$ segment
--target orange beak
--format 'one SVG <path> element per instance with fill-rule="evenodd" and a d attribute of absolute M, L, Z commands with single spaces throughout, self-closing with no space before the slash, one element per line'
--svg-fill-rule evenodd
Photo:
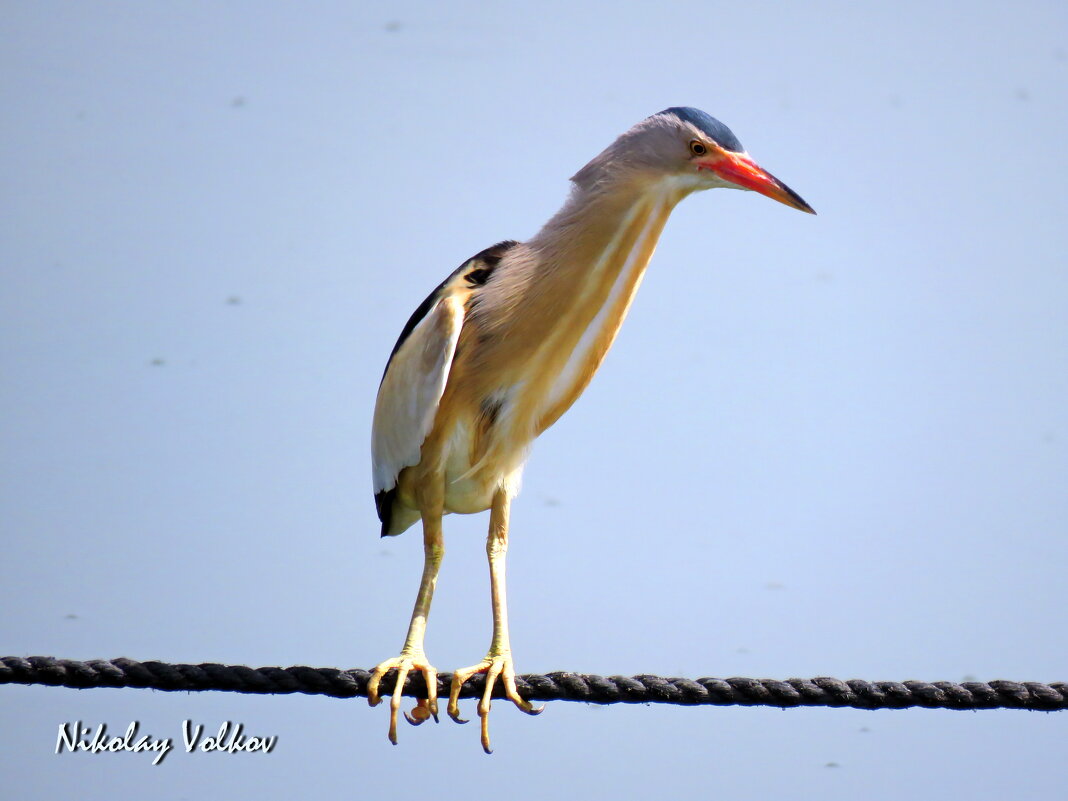
<path fill-rule="evenodd" d="M 740 187 L 757 192 L 799 210 L 812 214 L 816 213 L 798 194 L 758 165 L 746 155 L 724 151 L 714 159 L 698 164 L 699 168 L 711 170 L 723 179 Z"/>

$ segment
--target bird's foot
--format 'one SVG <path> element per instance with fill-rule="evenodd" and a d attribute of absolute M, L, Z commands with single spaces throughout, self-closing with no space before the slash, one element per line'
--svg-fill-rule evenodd
<path fill-rule="evenodd" d="M 485 688 L 477 708 L 481 724 L 481 741 L 483 749 L 487 754 L 491 753 L 488 723 L 488 717 L 491 705 L 491 697 L 495 683 L 499 677 L 503 683 L 505 694 L 521 711 L 531 715 L 539 714 L 544 710 L 544 706 L 536 707 L 526 700 L 519 696 L 516 686 L 514 665 L 510 652 L 495 654 L 491 653 L 477 665 L 458 670 L 453 674 L 447 711 L 449 716 L 458 723 L 467 723 L 459 714 L 459 693 L 464 683 L 473 676 L 480 673 L 486 673 Z"/>
<path fill-rule="evenodd" d="M 395 687 L 390 700 L 390 719 L 388 737 L 393 744 L 397 745 L 397 721 L 402 698 L 402 692 L 408 673 L 413 670 L 424 673 L 428 693 L 427 698 L 419 699 L 411 713 L 403 713 L 407 721 L 413 725 L 419 725 L 432 716 L 437 723 L 438 717 L 437 692 L 437 671 L 426 659 L 425 654 L 419 653 L 404 654 L 380 663 L 373 671 L 367 687 L 367 695 L 370 706 L 376 706 L 380 701 L 378 690 L 380 681 L 389 670 L 397 668 Z"/>

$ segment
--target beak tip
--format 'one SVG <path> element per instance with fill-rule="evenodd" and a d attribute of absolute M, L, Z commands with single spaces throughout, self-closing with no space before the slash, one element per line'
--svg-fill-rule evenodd
<path fill-rule="evenodd" d="M 785 185 L 777 181 L 776 182 L 786 197 L 784 198 L 775 198 L 801 211 L 809 214 L 816 215 L 816 211 L 802 198 L 795 192 Z"/>

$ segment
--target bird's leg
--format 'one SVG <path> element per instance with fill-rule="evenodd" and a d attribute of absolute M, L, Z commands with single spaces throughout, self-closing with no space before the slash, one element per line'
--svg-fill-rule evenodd
<path fill-rule="evenodd" d="M 490 648 L 485 658 L 479 664 L 455 671 L 451 684 L 448 713 L 456 722 L 467 722 L 459 717 L 458 698 L 463 684 L 475 674 L 486 673 L 485 689 L 477 708 L 481 723 L 481 742 L 486 753 L 491 753 L 488 726 L 488 718 L 493 688 L 498 678 L 502 681 L 507 698 L 528 714 L 539 714 L 544 707 L 535 707 L 519 695 L 516 688 L 515 673 L 509 639 L 506 602 L 505 563 L 507 549 L 510 497 L 504 489 L 497 489 L 492 503 L 487 549 L 490 572 L 493 619 L 493 632 Z"/>
<path fill-rule="evenodd" d="M 405 680 L 412 669 L 423 672 L 427 687 L 427 697 L 418 701 L 411 714 L 405 713 L 405 717 L 412 725 L 419 725 L 432 715 L 437 722 L 437 671 L 427 660 L 424 651 L 424 640 L 426 625 L 444 549 L 442 530 L 442 518 L 440 510 L 433 514 L 423 513 L 422 520 L 424 539 L 424 567 L 416 601 L 405 641 L 399 656 L 380 663 L 373 671 L 367 687 L 367 696 L 371 707 L 379 704 L 378 686 L 383 676 L 392 668 L 397 668 L 396 681 L 390 704 L 390 720 L 388 737 L 393 744 L 397 745 L 397 721 Z"/>

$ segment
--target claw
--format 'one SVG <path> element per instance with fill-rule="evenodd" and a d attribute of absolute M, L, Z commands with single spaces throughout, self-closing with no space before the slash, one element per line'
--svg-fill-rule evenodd
<path fill-rule="evenodd" d="M 513 662 L 510 653 L 505 654 L 489 655 L 477 665 L 457 670 L 453 675 L 447 712 L 452 719 L 459 723 L 467 723 L 459 715 L 459 694 L 464 683 L 476 674 L 485 673 L 486 677 L 483 694 L 477 706 L 477 711 L 480 718 L 481 738 L 482 747 L 487 754 L 491 753 L 488 723 L 492 692 L 497 679 L 501 679 L 507 697 L 522 711 L 531 715 L 541 714 L 545 706 L 535 707 L 528 701 L 519 696 L 516 685 Z"/>
<path fill-rule="evenodd" d="M 436 703 L 432 709 L 426 699 L 419 699 L 416 705 L 410 714 L 406 712 L 404 714 L 405 718 L 411 725 L 416 726 L 420 725 L 432 716 L 437 723 L 438 719 Z"/>
<path fill-rule="evenodd" d="M 429 717 L 438 720 L 437 693 L 437 674 L 435 668 L 428 663 L 422 654 L 402 655 L 379 664 L 373 671 L 367 687 L 367 698 L 370 706 L 375 706 L 382 700 L 379 696 L 379 686 L 382 678 L 392 669 L 398 669 L 393 692 L 390 699 L 390 715 L 388 738 L 393 744 L 397 744 L 397 724 L 405 681 L 409 673 L 413 670 L 423 672 L 426 681 L 428 698 L 418 700 L 410 715 L 406 711 L 403 716 L 413 725 L 419 725 Z"/>

